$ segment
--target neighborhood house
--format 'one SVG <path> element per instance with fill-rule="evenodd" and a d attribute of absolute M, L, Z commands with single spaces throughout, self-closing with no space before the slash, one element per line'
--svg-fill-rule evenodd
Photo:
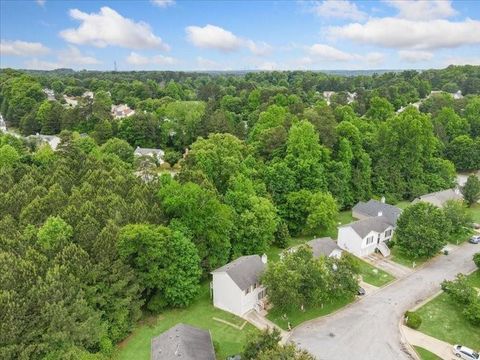
<path fill-rule="evenodd" d="M 463 201 L 463 196 L 458 188 L 453 189 L 449 189 L 423 195 L 415 199 L 412 203 L 413 204 L 420 202 L 426 202 L 441 208 L 446 202 L 451 200 L 456 201 Z"/>
<path fill-rule="evenodd" d="M 265 306 L 266 289 L 260 283 L 260 278 L 266 267 L 267 257 L 265 254 L 261 257 L 256 255 L 243 256 L 211 272 L 213 277 L 211 288 L 213 292 L 213 304 L 216 307 L 234 314 L 238 316 L 242 316 L 252 310 L 260 312 Z"/>
<path fill-rule="evenodd" d="M 385 204 L 383 197 L 382 201 L 372 200 L 365 202 L 360 202 L 352 208 L 352 216 L 360 220 L 339 227 L 338 236 L 338 246 L 343 249 L 350 252 L 359 257 L 367 256 L 377 251 L 386 256 L 390 256 L 390 250 L 387 245 L 391 239 L 398 219 L 401 213 L 401 209 L 389 204 Z"/>
<path fill-rule="evenodd" d="M 207 330 L 200 329 L 192 326 L 180 323 L 158 336 L 151 340 L 151 360 L 175 360 L 179 359 L 186 360 L 215 360 L 216 358 L 210 332 Z"/>
<path fill-rule="evenodd" d="M 342 249 L 339 248 L 337 244 L 332 238 L 328 237 L 323 237 L 325 238 L 320 238 L 314 239 L 305 243 L 305 244 L 311 248 L 312 252 L 314 258 L 317 258 L 321 256 L 329 257 L 340 258 L 342 254 Z M 290 248 L 285 251 L 290 253 L 295 252 L 301 245 Z M 280 257 L 283 258 L 283 251 Z"/>
<path fill-rule="evenodd" d="M 112 116 L 116 119 L 118 119 L 128 117 L 134 115 L 135 111 L 132 109 L 126 104 L 122 104 L 118 105 L 113 105 L 111 106 L 111 110 Z"/>
<path fill-rule="evenodd" d="M 32 135 L 28 137 L 37 141 L 40 143 L 47 144 L 54 150 L 56 150 L 61 141 L 61 140 L 58 136 L 52 135 L 42 135 L 38 133 L 36 135 Z"/>
<path fill-rule="evenodd" d="M 146 148 L 141 148 L 137 146 L 137 147 L 134 152 L 135 157 L 136 156 L 146 156 L 150 157 L 155 158 L 159 161 L 160 165 L 164 163 L 163 156 L 164 158 L 164 151 L 160 149 Z"/>

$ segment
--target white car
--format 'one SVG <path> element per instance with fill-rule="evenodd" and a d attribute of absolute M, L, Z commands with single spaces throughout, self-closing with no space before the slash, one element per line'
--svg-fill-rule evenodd
<path fill-rule="evenodd" d="M 469 360 L 478 360 L 479 358 L 479 354 L 473 350 L 467 347 L 460 345 L 454 345 L 453 348 L 453 352 L 457 358 Z"/>

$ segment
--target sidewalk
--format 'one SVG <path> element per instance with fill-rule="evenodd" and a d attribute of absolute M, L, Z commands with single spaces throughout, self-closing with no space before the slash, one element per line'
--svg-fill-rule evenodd
<path fill-rule="evenodd" d="M 442 359 L 447 360 L 455 360 L 456 358 L 452 351 L 453 345 L 450 344 L 427 335 L 403 325 L 401 325 L 401 329 L 407 341 L 412 345 L 418 346 L 423 348 L 433 353 L 438 356 Z"/>
<path fill-rule="evenodd" d="M 281 335 L 282 341 L 282 343 L 286 343 L 287 340 L 290 334 L 286 331 L 282 329 L 278 326 L 269 320 L 265 317 L 258 314 L 254 309 L 243 316 L 243 318 L 249 322 L 257 328 L 261 330 L 266 330 L 264 329 L 271 328 L 271 329 L 275 328 L 279 330 Z"/>
<path fill-rule="evenodd" d="M 393 261 L 378 254 L 372 254 L 364 258 L 367 262 L 376 267 L 392 275 L 397 279 L 403 278 L 414 272 L 414 269 L 409 268 Z"/>

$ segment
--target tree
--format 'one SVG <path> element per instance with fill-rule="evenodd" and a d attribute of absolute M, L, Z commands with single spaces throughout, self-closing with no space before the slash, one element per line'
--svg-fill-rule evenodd
<path fill-rule="evenodd" d="M 470 215 L 467 211 L 467 209 L 463 202 L 459 201 L 451 200 L 446 202 L 442 208 L 446 219 L 451 225 L 450 228 L 450 239 L 455 240 L 458 236 L 462 235 L 466 235 L 466 229 L 470 228 L 472 223 L 472 219 Z"/>
<path fill-rule="evenodd" d="M 47 250 L 58 249 L 66 245 L 68 240 L 70 240 L 73 234 L 73 230 L 71 226 L 65 222 L 62 218 L 58 217 L 49 217 L 38 231 L 37 237 L 39 242 L 43 248 Z"/>
<path fill-rule="evenodd" d="M 461 190 L 465 200 L 469 206 L 471 206 L 480 200 L 480 180 L 477 176 L 473 175 L 470 175 Z"/>
<path fill-rule="evenodd" d="M 315 358 L 309 353 L 305 350 L 297 348 L 295 344 L 290 343 L 286 345 L 279 345 L 272 349 L 266 349 L 260 352 L 256 359 L 259 360 L 281 359 L 292 360 L 314 360 Z"/>
<path fill-rule="evenodd" d="M 448 144 L 447 144 L 445 152 L 448 159 L 454 163 L 457 170 L 461 171 L 476 170 L 480 161 L 480 148 L 476 147 L 473 139 L 466 135 L 462 135 L 457 137 L 456 137 Z"/>
<path fill-rule="evenodd" d="M 8 144 L 6 144 L 0 147 L 0 168 L 3 167 L 12 167 L 20 161 L 20 156 L 17 151 L 14 147 Z"/>
<path fill-rule="evenodd" d="M 242 355 L 246 360 L 257 360 L 260 353 L 267 350 L 276 348 L 281 339 L 281 335 L 279 330 L 275 328 L 271 329 L 273 330 L 267 329 L 262 332 L 248 338 L 247 342 L 245 345 Z"/>
<path fill-rule="evenodd" d="M 144 287 L 157 297 L 156 303 L 172 306 L 187 306 L 197 294 L 199 290 L 199 281 L 201 273 L 199 265 L 200 260 L 195 247 L 191 241 L 178 231 L 162 226 L 157 226 L 142 224 L 124 226 L 120 231 L 118 246 L 118 250 L 121 257 L 135 269 Z"/>
<path fill-rule="evenodd" d="M 452 108 L 443 108 L 432 120 L 434 128 L 435 135 L 441 140 L 446 143 L 450 142 L 450 141 L 459 136 L 469 134 L 470 128 L 468 121 L 456 114 Z"/>
<path fill-rule="evenodd" d="M 475 254 L 474 254 L 473 258 L 474 262 L 479 269 L 480 267 L 480 252 Z"/>
<path fill-rule="evenodd" d="M 324 193 L 318 192 L 312 195 L 310 202 L 309 214 L 306 220 L 306 229 L 311 233 L 319 232 L 324 233 L 335 229 L 337 220 L 338 210 L 336 201 L 330 193 Z"/>
<path fill-rule="evenodd" d="M 303 115 L 309 122 L 313 124 L 319 135 L 320 140 L 322 144 L 329 148 L 333 148 L 336 143 L 337 139 L 335 128 L 337 126 L 337 122 L 335 116 L 331 107 L 326 105 L 318 105 L 313 108 L 305 110 Z"/>
<path fill-rule="evenodd" d="M 115 138 L 111 138 L 105 143 L 101 146 L 100 151 L 105 154 L 112 154 L 116 155 L 123 161 L 127 163 L 133 163 L 134 159 L 134 152 L 132 147 L 124 140 L 119 139 Z"/>
<path fill-rule="evenodd" d="M 451 225 L 445 216 L 442 210 L 428 203 L 419 202 L 406 208 L 402 213 L 397 223 L 397 228 L 395 232 L 395 243 L 407 256 L 413 259 L 421 257 L 432 257 L 445 245 L 446 241 L 445 234 L 449 234 Z"/>
<path fill-rule="evenodd" d="M 370 106 L 368 110 L 365 115 L 366 117 L 375 121 L 385 121 L 389 118 L 394 116 L 395 112 L 393 106 L 387 99 L 379 97 L 372 97 L 370 101 Z"/>

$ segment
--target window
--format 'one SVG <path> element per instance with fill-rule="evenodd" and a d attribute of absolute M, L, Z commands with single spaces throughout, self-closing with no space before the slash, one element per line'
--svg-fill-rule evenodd
<path fill-rule="evenodd" d="M 251 291 L 251 287 L 248 287 L 245 291 L 245 293 L 246 295 L 250 293 Z"/>
<path fill-rule="evenodd" d="M 390 229 L 391 230 L 387 230 L 385 233 L 385 237 L 387 238 L 391 236 L 392 234 L 392 230 Z"/>
<path fill-rule="evenodd" d="M 262 291 L 258 293 L 258 300 L 259 300 L 263 299 L 266 295 L 266 289 L 263 289 Z"/>
<path fill-rule="evenodd" d="M 366 243 L 367 245 L 372 244 L 374 240 L 374 236 L 369 236 L 366 241 Z"/>

